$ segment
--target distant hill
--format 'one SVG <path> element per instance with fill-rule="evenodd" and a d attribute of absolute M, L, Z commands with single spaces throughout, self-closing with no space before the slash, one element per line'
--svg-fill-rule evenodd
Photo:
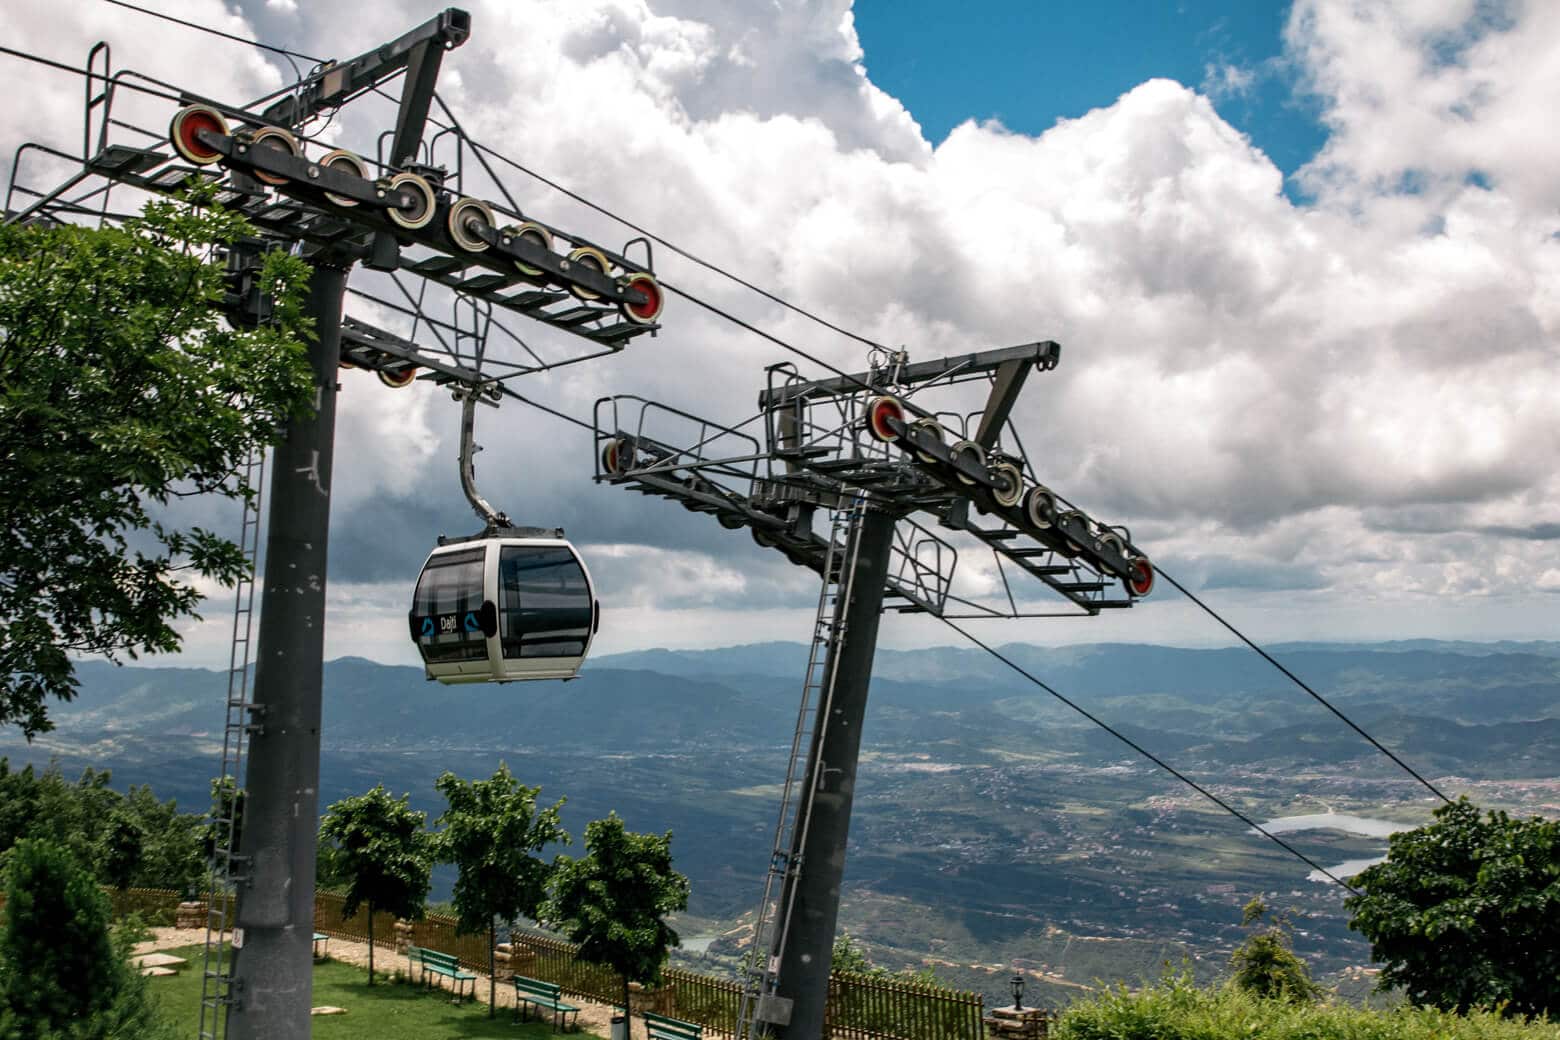
<path fill-rule="evenodd" d="M 879 650 L 863 740 L 842 921 L 878 961 L 897 968 L 933 960 L 949 979 L 985 979 L 992 964 L 1044 963 L 1060 996 L 1104 978 L 1132 979 L 1183 950 L 1208 972 L 1219 969 L 1239 935 L 1240 906 L 1255 893 L 1302 914 L 1296 942 L 1325 971 L 1364 960 L 1333 889 L 1306 881 L 1307 869 L 978 649 Z M 757 902 L 808 649 L 790 642 L 699 651 L 650 650 L 595 658 L 573 682 L 446 687 L 424 681 L 421 670 L 344 657 L 325 666 L 321 805 L 381 783 L 434 815 L 442 808 L 432 784 L 441 771 L 487 776 L 502 760 L 549 799 L 567 796 L 564 825 L 578 835 L 587 821 L 615 810 L 636 830 L 673 830 L 676 861 L 693 881 L 693 912 L 719 933 Z M 1096 644 L 1056 648 L 1008 645 L 1005 654 L 1258 819 L 1336 810 L 1412 824 L 1427 819 L 1432 799 L 1378 753 L 1249 650 Z M 1560 811 L 1560 643 L 1468 644 L 1415 641 L 1375 645 L 1290 644 L 1273 650 L 1282 661 L 1440 785 L 1516 811 Z M 50 707 L 59 728 L 31 745 L 0 729 L 0 755 L 27 762 L 113 769 L 115 786 L 149 782 L 158 794 L 201 809 L 220 753 L 224 672 L 82 662 L 78 698 Z M 1291 834 L 1288 839 L 1325 864 L 1382 854 L 1383 841 L 1329 831 Z M 705 966 L 730 967 L 729 943 L 711 942 Z M 435 877 L 436 896 L 451 883 L 447 870 Z"/>
<path fill-rule="evenodd" d="M 323 739 L 327 748 L 589 747 L 635 750 L 718 740 L 730 748 L 772 746 L 789 738 L 808 648 L 796 643 L 767 643 L 703 651 L 652 650 L 595 658 L 574 682 L 446 687 L 425 681 L 419 669 L 344 657 L 326 664 Z M 1065 693 L 1165 750 L 1201 747 L 1229 761 L 1313 759 L 1336 763 L 1376 754 L 1265 662 L 1245 649 L 1191 649 L 1129 644 L 1096 644 L 1061 648 L 1008 645 L 1003 651 Z M 1499 775 L 1515 761 L 1554 762 L 1543 746 L 1553 727 L 1498 728 L 1560 718 L 1560 654 L 1541 653 L 1560 644 L 1493 644 L 1489 653 L 1419 641 L 1382 647 L 1305 645 L 1279 649 L 1279 659 L 1345 710 L 1381 729 L 1380 740 L 1400 740 L 1466 775 Z M 867 738 L 892 743 L 966 731 L 1007 731 L 1014 720 L 1049 727 L 1062 745 L 1107 750 L 1112 740 L 979 649 L 931 648 L 877 652 Z M 79 664 L 80 694 L 74 701 L 51 706 L 59 731 L 47 743 L 66 740 L 78 747 L 176 739 L 202 745 L 221 740 L 223 673 L 197 669 L 122 667 L 91 661 Z"/>

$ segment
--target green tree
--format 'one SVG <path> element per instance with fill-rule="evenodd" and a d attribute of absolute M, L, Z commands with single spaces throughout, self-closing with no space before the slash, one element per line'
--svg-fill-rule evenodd
<path fill-rule="evenodd" d="M 225 838 L 229 837 L 226 833 L 226 824 L 219 822 L 231 816 L 233 820 L 233 832 L 231 836 L 231 848 L 235 851 L 240 847 L 244 812 L 246 807 L 247 792 L 240 788 L 233 777 L 212 778 L 210 784 L 212 808 L 201 829 L 201 845 L 204 858 L 209 861 L 216 856 Z"/>
<path fill-rule="evenodd" d="M 445 796 L 448 806 L 435 823 L 441 828 L 437 836 L 440 862 L 454 863 L 458 872 L 452 895 L 459 933 L 489 933 L 490 1018 L 495 1013 L 496 1001 L 493 954 L 498 919 L 510 925 L 520 916 L 535 919 L 546 892 L 551 867 L 535 854 L 553 842 L 567 844 L 570 838 L 559 822 L 564 799 L 549 807 L 538 809 L 537 798 L 542 788 L 520 785 L 503 762 L 490 779 L 466 781 L 447 771 L 436 780 L 436 789 Z"/>
<path fill-rule="evenodd" d="M 198 887 L 203 871 L 200 816 L 179 812 L 175 801 L 160 802 L 148 786 L 132 787 L 122 795 L 110 787 L 111 773 L 87 768 L 74 784 L 64 779 L 56 763 L 39 774 L 30 766 L 14 772 L 6 759 L 0 757 L 0 864 L 9 848 L 22 838 L 42 839 L 67 850 L 76 861 L 94 872 L 99 883 L 119 888 L 134 886 L 170 888 L 187 893 Z"/>
<path fill-rule="evenodd" d="M 62 1040 L 104 1040 L 121 1037 L 172 1037 L 172 1030 L 162 1020 L 148 994 L 145 980 L 128 965 L 128 939 L 116 940 L 109 931 L 109 901 L 90 875 L 64 848 L 26 838 L 14 847 L 7 866 L 5 923 L 0 935 L 0 1037 L 11 1040 L 58 1037 Z"/>
<path fill-rule="evenodd" d="M 130 655 L 175 651 L 181 642 L 173 623 L 195 615 L 201 595 L 188 576 L 235 582 L 245 564 L 238 546 L 199 527 L 173 528 L 157 518 L 173 498 L 205 493 L 247 497 L 253 490 L 230 480 L 253 447 L 275 441 L 280 424 L 312 407 L 312 379 L 302 338 L 308 331 L 301 309 L 309 269 L 282 251 L 267 256 L 261 278 L 275 300 L 276 321 L 256 328 L 230 329 L 219 312 L 224 288 L 221 250 L 253 231 L 240 215 L 216 207 L 156 200 L 119 228 L 0 226 L 0 724 L 16 724 L 27 739 L 50 729 L 47 698 L 71 699 L 77 687 L 71 655 Z"/>
<path fill-rule="evenodd" d="M 1232 984 L 1259 997 L 1309 1004 L 1320 998 L 1324 991 L 1313 980 L 1306 962 L 1293 952 L 1291 932 L 1286 916 L 1273 913 L 1260 898 L 1254 898 L 1244 908 L 1242 925 L 1256 927 L 1231 956 Z"/>
<path fill-rule="evenodd" d="M 146 836 L 141 824 L 132 811 L 121 805 L 116 806 L 102 828 L 98 842 L 98 873 L 103 882 L 122 891 L 130 886 L 144 858 Z"/>
<path fill-rule="evenodd" d="M 1538 818 L 1516 819 L 1496 810 L 1484 815 L 1466 797 L 1438 809 L 1431 825 L 1391 836 L 1387 860 L 1366 869 L 1353 880 L 1360 893 L 1344 902 L 1352 914 L 1350 925 L 1370 940 L 1373 959 L 1382 965 L 1380 987 L 1402 987 L 1412 1002 L 1450 1009 L 1503 1006 L 1509 1012 L 1531 1015 L 1560 1012 L 1560 822 Z"/>
<path fill-rule="evenodd" d="M 201 813 L 181 812 L 174 800 L 159 801 L 148 784 L 130 787 L 123 797 L 123 810 L 139 827 L 143 842 L 139 862 L 130 883 L 134 886 L 172 889 L 188 896 L 198 892 L 204 879 L 206 866 L 202 848 L 203 818 Z"/>
<path fill-rule="evenodd" d="M 587 824 L 585 836 L 586 855 L 578 859 L 560 855 L 554 867 L 550 895 L 542 910 L 543 919 L 579 945 L 579 959 L 608 967 L 623 977 L 623 1014 L 629 1015 L 629 983 L 655 984 L 672 947 L 680 944 L 679 936 L 664 920 L 665 915 L 687 909 L 690 882 L 672 867 L 670 830 L 661 836 L 628 832 L 615 813 Z"/>
<path fill-rule="evenodd" d="M 373 985 L 373 914 L 383 910 L 402 918 L 415 919 L 423 916 L 431 869 L 431 839 L 426 830 L 426 814 L 408 807 L 409 794 L 394 800 L 380 784 L 361 796 L 342 799 L 329 807 L 320 828 L 320 857 L 324 878 L 346 886 L 343 911 L 348 917 L 364 904 L 368 913 L 369 985 Z"/>
<path fill-rule="evenodd" d="M 831 953 L 831 972 L 848 972 L 858 974 L 868 974 L 874 971 L 874 966 L 849 934 L 842 931 L 835 939 Z"/>

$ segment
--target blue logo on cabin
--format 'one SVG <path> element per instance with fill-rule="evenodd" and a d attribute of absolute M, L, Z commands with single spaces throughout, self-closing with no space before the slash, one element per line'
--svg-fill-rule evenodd
<path fill-rule="evenodd" d="M 468 612 L 465 616 L 464 622 L 465 632 L 472 633 L 480 631 L 480 626 L 474 612 Z"/>
<path fill-rule="evenodd" d="M 435 627 L 433 619 L 431 618 L 425 618 L 422 625 L 421 634 L 422 638 L 432 638 L 435 634 Z"/>

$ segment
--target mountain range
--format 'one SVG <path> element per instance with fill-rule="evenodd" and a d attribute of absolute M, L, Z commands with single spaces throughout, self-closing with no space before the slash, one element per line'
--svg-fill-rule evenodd
<path fill-rule="evenodd" d="M 1055 1000 L 1103 978 L 1129 978 L 1182 954 L 1213 972 L 1239 937 L 1239 904 L 1257 893 L 1298 913 L 1298 946 L 1326 972 L 1364 961 L 1334 887 L 1306 881 L 1308 870 L 980 649 L 878 651 L 865 730 L 842 921 L 875 960 L 891 966 L 931 965 L 951 981 L 1003 991 L 993 969 L 1023 963 Z M 708 967 L 728 966 L 761 884 L 808 650 L 801 644 L 770 643 L 703 651 L 648 650 L 593 659 L 575 682 L 453 687 L 425 682 L 420 670 L 343 657 L 325 666 L 321 805 L 382 782 L 434 816 L 441 808 L 431 783 L 442 770 L 485 776 L 502 760 L 548 799 L 568 797 L 563 822 L 577 835 L 587 820 L 616 810 L 635 830 L 673 830 L 678 865 L 693 880 L 693 905 L 682 927 Z M 1427 820 L 1434 798 L 1345 725 L 1250 650 L 1099 644 L 1059 648 L 1007 645 L 1003 653 L 1257 820 L 1334 810 L 1410 824 Z M 1368 645 L 1288 644 L 1274 656 L 1439 786 L 1517 812 L 1560 813 L 1560 643 L 1412 642 Z M 58 729 L 29 745 L 0 730 L 0 752 L 14 762 L 56 759 L 67 772 L 91 765 L 200 809 L 220 757 L 224 672 L 81 662 L 79 697 L 51 708 Z M 1321 863 L 1380 855 L 1383 840 L 1324 829 L 1289 836 Z"/>

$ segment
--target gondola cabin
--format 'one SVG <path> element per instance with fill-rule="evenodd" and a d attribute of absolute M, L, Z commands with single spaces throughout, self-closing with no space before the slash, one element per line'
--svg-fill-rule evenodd
<path fill-rule="evenodd" d="M 418 580 L 409 617 L 411 634 L 423 658 L 428 678 L 447 684 L 575 678 L 599 624 L 599 609 L 587 569 L 571 544 L 560 536 L 533 536 L 527 531 L 446 541 L 430 553 Z"/>

